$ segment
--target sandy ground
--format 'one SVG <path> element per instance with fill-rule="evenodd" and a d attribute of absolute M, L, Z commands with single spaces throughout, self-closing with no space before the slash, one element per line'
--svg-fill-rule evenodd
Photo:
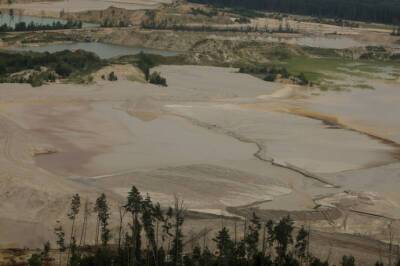
<path fill-rule="evenodd" d="M 162 66 L 157 69 L 167 78 L 169 86 L 165 88 L 131 81 L 130 75 L 140 76 L 136 70 L 126 66 L 116 66 L 100 70 L 93 85 L 52 84 L 36 88 L 19 84 L 0 84 L 0 151 L 1 179 L 0 224 L 5 228 L 0 235 L 1 246 L 35 246 L 47 239 L 52 239 L 51 232 L 57 218 L 64 221 L 69 199 L 73 192 L 93 200 L 100 191 L 106 191 L 113 206 L 119 205 L 131 186 L 135 185 L 165 206 L 172 202 L 174 193 L 180 195 L 185 201 L 186 209 L 206 214 L 242 215 L 255 208 L 264 217 L 291 212 L 299 217 L 311 215 L 314 228 L 328 232 L 355 233 L 385 240 L 384 230 L 392 219 L 400 217 L 400 199 L 396 193 L 400 171 L 396 156 L 398 146 L 369 136 L 359 128 L 352 130 L 328 123 L 290 111 L 301 109 L 338 117 L 354 115 L 354 122 L 363 114 L 367 125 L 379 132 L 386 132 L 386 126 L 397 127 L 395 115 L 390 116 L 385 110 L 389 102 L 396 103 L 394 88 L 383 88 L 379 98 L 376 90 L 373 113 L 356 100 L 375 91 L 361 90 L 347 93 L 324 93 L 314 97 L 307 89 L 262 81 L 251 76 L 237 73 L 236 69 L 192 66 Z M 113 69 L 121 78 L 115 82 L 104 81 L 99 77 Z M 194 220 L 188 224 L 198 229 L 207 222 Z M 375 110 L 380 110 L 385 118 L 381 124 L 375 124 L 378 115 Z M 397 142 L 397 133 L 393 130 L 391 135 L 381 135 Z M 30 231 L 36 234 L 24 234 Z"/>
<path fill-rule="evenodd" d="M 169 3 L 169 0 L 153 0 L 149 1 L 133 0 L 115 0 L 111 1 L 103 0 L 63 0 L 61 1 L 40 1 L 29 3 L 17 3 L 9 5 L 9 4 L 0 5 L 0 9 L 14 9 L 18 10 L 20 9 L 24 10 L 24 15 L 33 15 L 37 16 L 41 15 L 50 16 L 58 16 L 61 11 L 70 12 L 77 12 L 91 10 L 102 10 L 106 9 L 111 6 L 121 8 L 132 10 L 145 9 L 153 9 L 158 7 L 162 3 Z"/>

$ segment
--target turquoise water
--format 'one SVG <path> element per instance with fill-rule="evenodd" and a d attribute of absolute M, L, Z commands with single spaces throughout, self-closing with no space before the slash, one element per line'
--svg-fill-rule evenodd
<path fill-rule="evenodd" d="M 95 53 L 101 58 L 106 59 L 119 56 L 128 55 L 132 55 L 140 53 L 140 52 L 156 54 L 164 56 L 174 56 L 178 54 L 177 52 L 145 48 L 133 47 L 111 44 L 102 43 L 94 42 L 79 42 L 75 43 L 51 44 L 40 46 L 30 47 L 26 47 L 10 48 L 10 50 L 19 51 L 49 52 L 51 53 L 66 50 L 72 50 L 72 51 L 80 49 Z"/>

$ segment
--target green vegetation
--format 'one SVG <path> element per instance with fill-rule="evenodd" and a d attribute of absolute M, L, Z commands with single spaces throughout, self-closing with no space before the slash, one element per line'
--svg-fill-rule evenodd
<path fill-rule="evenodd" d="M 249 18 L 245 17 L 240 17 L 235 19 L 235 23 L 243 24 L 247 24 L 251 23 L 251 20 Z"/>
<path fill-rule="evenodd" d="M 18 32 L 18 34 L 2 33 L 1 39 L 11 45 L 19 42 L 23 44 L 32 43 L 43 43 L 60 42 L 83 41 L 89 41 L 82 36 L 70 35 L 63 32 L 50 31 L 40 32 Z"/>
<path fill-rule="evenodd" d="M 32 22 L 28 24 L 24 22 L 19 22 L 15 24 L 15 27 L 11 27 L 6 24 L 1 25 L 0 28 L 0 32 L 15 32 L 36 31 L 49 30 L 70 29 L 77 29 L 82 28 L 82 22 L 80 21 L 68 21 L 64 23 L 57 21 L 58 22 L 54 22 L 51 24 L 40 24 Z"/>
<path fill-rule="evenodd" d="M 165 78 L 161 76 L 162 75 L 158 72 L 154 72 L 150 75 L 149 79 L 149 83 L 157 85 L 161 85 L 162 86 L 167 87 L 167 83 Z"/>
<path fill-rule="evenodd" d="M 298 74 L 291 74 L 285 67 L 272 65 L 273 66 L 265 65 L 253 65 L 251 66 L 240 67 L 239 72 L 244 73 L 253 74 L 257 76 L 261 76 L 265 81 L 273 82 L 277 79 L 287 79 L 291 80 L 294 84 L 303 85 L 313 85 L 302 72 Z"/>
<path fill-rule="evenodd" d="M 106 75 L 101 75 L 101 79 L 104 80 L 113 81 L 117 81 L 118 79 L 118 78 L 115 74 L 113 70 L 112 72 L 110 72 L 107 76 L 106 78 Z"/>
<path fill-rule="evenodd" d="M 285 66 L 289 72 L 299 76 L 302 72 L 306 78 L 314 83 L 318 83 L 321 79 L 326 78 L 333 72 L 338 72 L 340 67 L 345 65 L 348 61 L 338 57 L 336 58 L 312 58 L 305 56 L 301 56 L 297 57 L 292 57 L 286 60 L 276 62 L 278 65 Z"/>
<path fill-rule="evenodd" d="M 252 9 L 248 9 L 239 7 L 233 7 L 235 8 L 231 8 L 228 10 L 232 13 L 239 15 L 243 17 L 252 18 L 258 18 L 267 16 L 263 13 Z"/>
<path fill-rule="evenodd" d="M 119 20 L 121 21 L 114 21 L 107 19 L 106 19 L 101 22 L 100 27 L 110 28 L 115 27 L 128 27 L 130 23 L 125 21 Z"/>
<path fill-rule="evenodd" d="M 215 9 L 211 9 L 209 10 L 201 8 L 192 8 L 190 13 L 194 15 L 201 15 L 209 17 L 212 17 L 218 15 L 218 11 Z"/>
<path fill-rule="evenodd" d="M 35 53 L 31 52 L 23 53 L 0 52 L 0 82 L 23 83 L 29 83 L 33 86 L 39 86 L 46 82 L 54 82 L 57 78 L 62 79 L 81 77 L 98 69 L 105 64 L 98 56 L 92 53 L 81 50 L 72 52 L 72 51 L 65 50 L 60 52 L 50 53 Z"/>
<path fill-rule="evenodd" d="M 107 79 L 109 80 L 107 81 L 117 81 L 118 79 L 118 78 L 115 74 L 113 70 L 112 72 L 110 72 Z"/>
<path fill-rule="evenodd" d="M 137 67 L 144 73 L 146 81 L 149 81 L 150 77 L 150 69 L 158 65 L 158 63 L 155 57 L 141 52 L 138 56 L 136 64 Z"/>
<path fill-rule="evenodd" d="M 170 23 L 163 21 L 157 22 L 148 20 L 150 21 L 143 21 L 141 25 L 142 28 L 147 29 L 167 30 L 182 31 L 208 32 L 248 32 L 271 33 L 298 33 L 295 29 L 291 28 L 289 24 L 284 25 L 280 24 L 279 28 L 270 28 L 266 26 L 261 27 L 248 25 L 242 26 L 218 25 L 193 25 Z M 243 18 L 239 18 L 234 22 L 243 23 L 247 23 L 250 21 Z"/>
<path fill-rule="evenodd" d="M 396 0 L 383 0 L 379 1 L 373 0 L 302 0 L 295 1 L 291 0 L 205 0 L 189 0 L 192 2 L 206 4 L 211 4 L 220 7 L 232 7 L 256 10 L 262 10 L 267 11 L 308 15 L 319 17 L 324 17 L 346 19 L 350 20 L 369 21 L 387 23 L 396 23 L 400 16 L 400 2 Z"/>
<path fill-rule="evenodd" d="M 154 72 L 150 74 L 150 69 L 160 64 L 160 62 L 163 57 L 154 55 L 145 54 L 142 52 L 137 56 L 137 60 L 134 64 L 143 72 L 145 76 L 145 80 L 152 84 L 160 85 L 165 87 L 167 86 L 167 82 L 165 78 L 161 76 L 162 75 L 158 72 Z"/>
<path fill-rule="evenodd" d="M 392 36 L 400 36 L 400 27 L 396 27 L 398 28 L 393 28 L 392 32 L 391 33 Z"/>
<path fill-rule="evenodd" d="M 313 17 L 315 18 L 311 18 L 310 22 L 312 22 L 324 24 L 346 27 L 358 28 L 360 27 L 359 23 L 351 21 L 345 20 L 339 18 L 329 19 L 318 17 Z"/>
<path fill-rule="evenodd" d="M 106 196 L 103 192 L 94 202 L 94 206 L 87 200 L 82 204 L 80 195 L 75 194 L 72 198 L 68 215 L 71 233 L 66 244 L 64 228 L 58 221 L 55 231 L 58 254 L 58 259 L 49 257 L 50 245 L 48 241 L 44 246 L 43 251 L 32 255 L 27 262 L 32 266 L 54 265 L 57 259 L 60 266 L 62 255 L 67 256 L 67 265 L 74 266 L 89 266 L 93 265 L 108 266 L 126 266 L 137 265 L 160 266 L 293 266 L 309 265 L 314 266 L 329 266 L 330 264 L 317 258 L 310 253 L 310 232 L 303 227 L 295 228 L 294 222 L 289 216 L 276 220 L 263 220 L 254 213 L 244 221 L 243 231 L 237 232 L 236 219 L 234 238 L 226 226 L 222 226 L 212 239 L 212 246 L 205 240 L 201 245 L 196 241 L 192 242 L 187 240 L 182 229 L 185 222 L 185 217 L 188 213 L 185 209 L 184 202 L 176 197 L 174 207 L 162 208 L 159 203 L 154 203 L 149 195 L 143 196 L 136 187 L 132 186 L 123 205 L 117 210 L 120 214 L 115 230 L 110 229 L 110 219 L 111 209 Z M 340 266 L 356 266 L 356 260 L 352 255 L 343 256 Z M 88 230 L 97 232 L 91 242 L 96 244 L 91 246 L 86 244 Z M 91 229 L 86 219 L 91 213 L 95 214 L 97 222 Z M 381 261 L 375 265 L 384 265 Z M 81 228 L 79 234 L 76 228 Z"/>

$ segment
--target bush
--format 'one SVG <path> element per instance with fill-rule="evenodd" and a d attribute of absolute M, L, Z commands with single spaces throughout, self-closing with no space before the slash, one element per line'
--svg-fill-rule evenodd
<path fill-rule="evenodd" d="M 40 255 L 38 254 L 31 254 L 33 255 L 29 258 L 28 262 L 29 266 L 40 266 L 44 265 L 42 263 L 42 259 Z"/>
<path fill-rule="evenodd" d="M 65 63 L 58 63 L 55 68 L 55 72 L 62 77 L 68 77 L 73 71 L 72 67 Z"/>
<path fill-rule="evenodd" d="M 142 52 L 138 55 L 137 67 L 144 73 L 146 81 L 149 81 L 150 75 L 150 69 L 156 65 L 156 64 L 152 58 L 148 55 Z"/>
<path fill-rule="evenodd" d="M 109 72 L 108 79 L 110 81 L 117 81 L 118 79 L 114 72 L 114 71 L 110 73 Z"/>
<path fill-rule="evenodd" d="M 271 73 L 267 73 L 265 77 L 264 78 L 265 81 L 274 82 L 276 80 L 276 76 L 278 75 Z"/>
<path fill-rule="evenodd" d="M 309 84 L 309 80 L 306 77 L 304 73 L 300 73 L 296 78 L 297 78 L 297 83 L 300 85 L 307 85 Z"/>
<path fill-rule="evenodd" d="M 150 75 L 149 80 L 149 81 L 152 85 L 153 84 L 164 86 L 166 87 L 167 85 L 166 79 L 165 78 L 161 76 L 159 72 L 154 72 Z"/>
<path fill-rule="evenodd" d="M 355 263 L 355 259 L 354 257 L 350 255 L 351 256 L 343 256 L 342 258 L 341 265 L 344 266 L 353 266 L 357 265 Z"/>

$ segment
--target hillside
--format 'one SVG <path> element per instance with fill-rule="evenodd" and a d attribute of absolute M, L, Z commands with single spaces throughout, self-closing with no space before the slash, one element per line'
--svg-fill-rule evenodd
<path fill-rule="evenodd" d="M 207 4 L 211 4 L 226 7 L 236 7 L 278 12 L 289 13 L 322 17 L 339 18 L 344 19 L 366 21 L 388 23 L 398 23 L 400 19 L 400 1 L 396 0 L 384 0 L 380 1 L 372 0 L 301 0 L 297 1 L 289 0 L 209 0 L 189 0 L 192 2 Z"/>

